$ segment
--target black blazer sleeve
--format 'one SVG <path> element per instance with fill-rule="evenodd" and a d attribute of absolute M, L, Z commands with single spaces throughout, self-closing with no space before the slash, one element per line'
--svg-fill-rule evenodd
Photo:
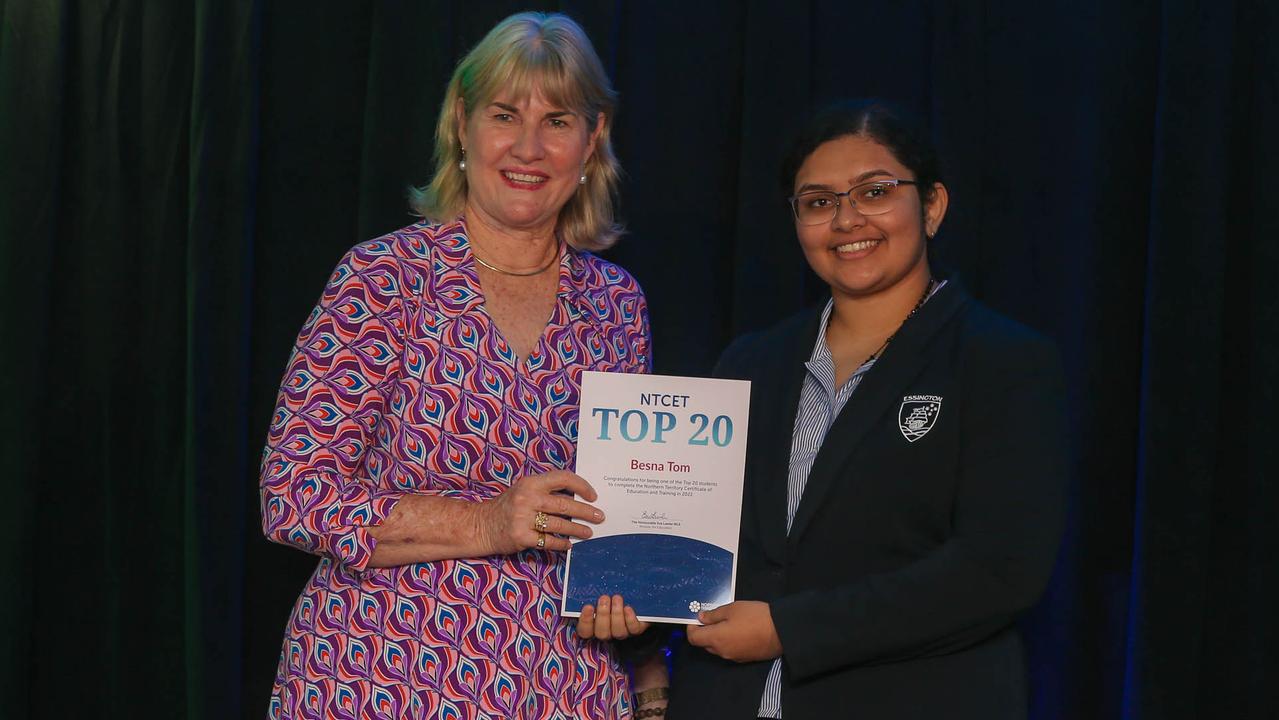
<path fill-rule="evenodd" d="M 717 378 L 746 379 L 750 377 L 749 366 L 755 346 L 759 339 L 759 334 L 749 333 L 734 339 L 721 353 L 712 371 L 712 376 Z"/>
<path fill-rule="evenodd" d="M 796 681 L 846 666 L 875 664 L 953 652 L 978 643 L 1010 624 L 1016 614 L 1034 604 L 1050 576 L 1062 527 L 1067 468 L 1063 384 L 1056 351 L 1050 342 L 1026 332 L 970 344 L 964 348 L 961 375 L 969 399 L 961 409 L 961 446 L 951 536 L 923 558 L 896 570 L 867 576 L 829 588 L 815 588 L 776 598 L 770 606 L 791 677 Z M 732 373 L 731 353 L 726 353 L 724 372 Z"/>

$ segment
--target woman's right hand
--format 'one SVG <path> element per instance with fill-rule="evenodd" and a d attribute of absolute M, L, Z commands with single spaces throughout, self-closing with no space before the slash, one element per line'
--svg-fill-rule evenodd
<path fill-rule="evenodd" d="M 603 512 L 591 505 L 564 494 L 568 491 L 588 501 L 594 501 L 598 495 L 587 481 L 571 472 L 557 470 L 542 474 L 523 477 L 498 496 L 476 506 L 478 536 L 490 554 L 511 554 L 527 548 L 567 551 L 572 543 L 565 536 L 584 539 L 592 536 L 591 528 L 573 519 L 599 524 L 604 518 Z M 546 514 L 545 531 L 539 531 L 536 526 L 539 511 Z"/>

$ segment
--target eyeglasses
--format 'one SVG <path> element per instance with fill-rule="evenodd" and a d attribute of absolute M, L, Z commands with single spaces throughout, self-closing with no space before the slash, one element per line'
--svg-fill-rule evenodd
<path fill-rule="evenodd" d="M 849 207 L 866 216 L 883 214 L 892 210 L 903 196 L 899 185 L 917 185 L 916 180 L 888 179 L 869 182 L 852 187 L 847 192 L 816 191 L 804 192 L 787 198 L 797 221 L 804 225 L 818 225 L 828 223 L 836 217 L 841 197 L 848 198 Z"/>

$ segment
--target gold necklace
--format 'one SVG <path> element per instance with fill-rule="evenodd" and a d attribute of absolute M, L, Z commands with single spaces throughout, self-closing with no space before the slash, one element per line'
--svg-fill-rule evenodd
<path fill-rule="evenodd" d="M 540 274 L 550 268 L 558 258 L 558 247 L 550 256 L 545 264 L 535 270 L 522 272 L 509 270 L 496 266 L 487 262 L 474 252 L 474 243 L 472 243 L 472 255 L 476 262 L 488 269 L 501 274 L 517 277 L 527 277 Z"/>

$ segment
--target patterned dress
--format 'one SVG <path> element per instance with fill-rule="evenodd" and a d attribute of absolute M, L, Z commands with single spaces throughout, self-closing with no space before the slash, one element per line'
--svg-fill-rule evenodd
<path fill-rule="evenodd" d="M 353 248 L 338 265 L 296 342 L 271 422 L 261 472 L 261 510 L 267 537 L 322 556 L 290 616 L 269 712 L 270 718 L 625 718 L 631 715 L 628 680 L 605 642 L 583 641 L 559 614 L 564 556 L 543 551 L 381 568 L 367 567 L 376 542 L 369 533 L 408 492 L 480 501 L 494 497 L 523 475 L 574 467 L 581 371 L 649 372 L 648 312 L 641 289 L 625 271 L 588 253 L 561 250 L 557 306 L 535 350 L 517 367 L 515 355 L 487 314 L 463 222 L 441 225 L 420 223 Z"/>

